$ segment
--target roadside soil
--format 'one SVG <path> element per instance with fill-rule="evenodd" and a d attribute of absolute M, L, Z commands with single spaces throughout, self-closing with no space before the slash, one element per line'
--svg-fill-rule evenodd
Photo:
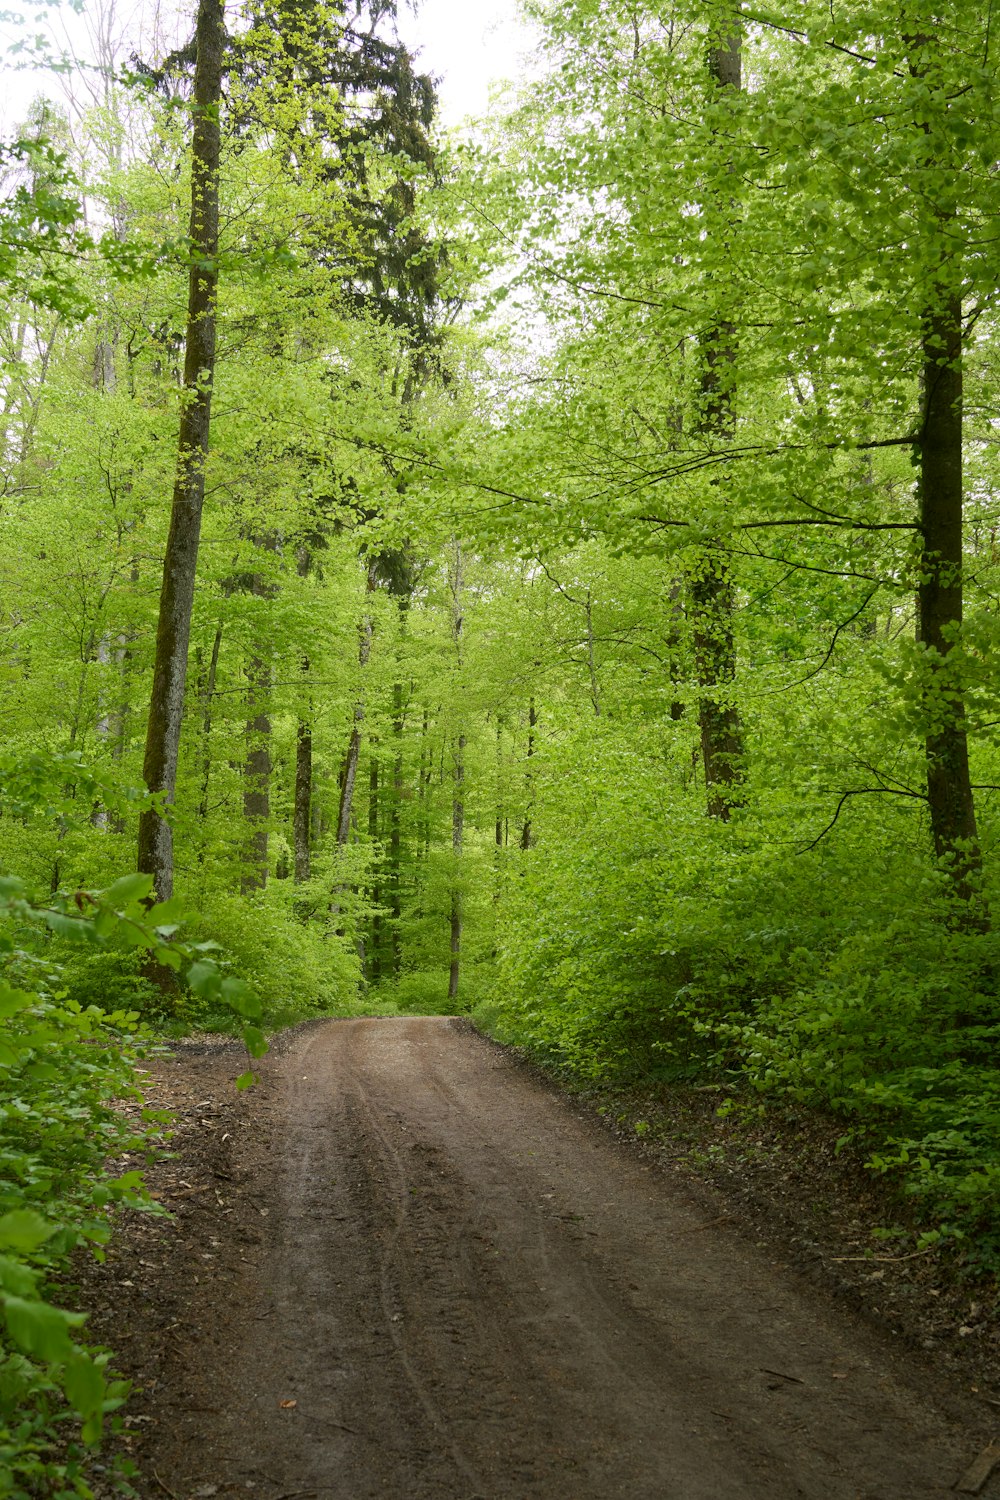
<path fill-rule="evenodd" d="M 234 1092 L 246 1055 L 227 1041 L 184 1044 L 154 1063 L 149 1100 L 177 1112 L 173 1158 L 155 1167 L 150 1182 L 172 1217 L 128 1214 L 104 1265 L 80 1270 L 93 1333 L 116 1350 L 116 1368 L 137 1383 L 121 1445 L 140 1467 L 143 1500 L 248 1496 L 266 1500 L 612 1500 L 916 1500 L 950 1493 L 994 1435 L 995 1413 L 967 1383 L 874 1328 L 760 1235 L 733 1196 L 693 1180 L 689 1168 L 630 1149 L 583 1109 L 461 1021 L 426 1017 L 313 1022 L 277 1038 L 249 1095 Z M 1000 1497 L 1000 1475 L 978 1492 Z"/>

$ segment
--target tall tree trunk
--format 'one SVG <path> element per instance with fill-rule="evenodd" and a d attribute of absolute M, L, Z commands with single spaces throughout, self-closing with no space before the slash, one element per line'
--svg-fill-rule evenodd
<path fill-rule="evenodd" d="M 734 593 L 731 575 L 722 552 L 710 546 L 696 564 L 689 582 L 696 673 L 699 689 L 699 727 L 709 815 L 727 822 L 744 776 L 744 745 L 741 721 L 731 693 L 737 674 L 733 632 Z M 708 331 L 702 350 L 700 431 L 711 441 L 723 441 L 732 435 L 735 424 L 733 378 L 736 337 L 734 323 L 722 318 Z M 715 90 L 741 90 L 742 37 L 738 19 L 733 17 L 731 32 L 710 48 L 707 68 Z"/>
<path fill-rule="evenodd" d="M 311 819 L 313 760 L 312 725 L 312 703 L 311 696 L 306 685 L 304 703 L 298 715 L 296 738 L 296 759 L 293 822 L 294 882 L 300 884 L 309 880 L 311 871 Z M 299 550 L 297 561 L 297 573 L 300 578 L 308 577 L 311 564 L 310 548 L 303 545 Z M 310 673 L 310 661 L 308 655 L 302 658 L 302 674 L 307 686 Z"/>
<path fill-rule="evenodd" d="M 449 1000 L 456 1000 L 459 991 L 463 917 L 461 880 L 464 837 L 464 787 L 466 736 L 460 731 L 453 754 L 452 835 L 453 866 L 451 887 Z M 452 636 L 455 649 L 457 670 L 460 677 L 463 667 L 463 640 L 464 620 L 462 596 L 464 584 L 462 545 L 455 541 L 455 568 L 451 581 L 452 603 Z"/>
<path fill-rule="evenodd" d="M 456 999 L 459 992 L 460 967 L 463 925 L 463 907 L 460 880 L 464 838 L 464 784 L 466 737 L 460 733 L 454 754 L 454 784 L 452 814 L 452 846 L 454 866 L 451 901 L 450 926 L 450 966 L 448 996 L 450 1001 Z"/>
<path fill-rule="evenodd" d="M 268 825 L 270 817 L 271 747 L 272 728 L 269 709 L 272 692 L 272 667 L 262 618 L 258 615 L 254 622 L 252 654 L 247 666 L 248 689 L 247 694 L 246 754 L 243 783 L 243 809 L 246 828 L 246 843 L 241 888 L 243 895 L 266 887 L 268 875 Z M 263 573 L 253 573 L 249 580 L 249 592 L 253 598 L 264 601 L 274 599 L 277 588 Z M 280 540 L 274 532 L 265 537 L 252 539 L 255 549 L 275 555 L 280 551 Z"/>
<path fill-rule="evenodd" d="M 528 739 L 527 744 L 527 767 L 525 775 L 527 798 L 527 808 L 520 839 L 520 847 L 524 850 L 531 849 L 533 842 L 532 816 L 533 794 L 533 777 L 531 763 L 534 755 L 535 741 L 535 730 L 538 720 L 535 698 L 532 696 L 529 702 Z"/>
<path fill-rule="evenodd" d="M 294 882 L 300 884 L 309 880 L 311 872 L 311 844 L 310 840 L 312 789 L 312 738 L 311 719 L 303 717 L 298 720 L 296 744 L 296 765 L 293 823 L 294 865 Z M 308 659 L 304 665 L 308 669 Z"/>
<path fill-rule="evenodd" d="M 211 774 L 211 737 L 213 705 L 223 630 L 222 621 L 217 623 L 207 672 L 200 686 L 199 696 L 201 701 L 201 789 L 199 803 L 199 822 L 204 825 L 208 817 Z"/>
<path fill-rule="evenodd" d="M 360 753 L 362 729 L 365 716 L 365 699 L 361 692 L 355 707 L 352 731 L 343 767 L 337 831 L 337 844 L 344 847 L 349 842 L 353 801 Z M 359 650 L 359 665 L 363 674 L 370 658 L 374 628 L 371 616 L 366 614 L 361 626 Z"/>
<path fill-rule="evenodd" d="M 963 690 L 949 662 L 963 617 L 963 333 L 961 296 L 943 292 L 940 305 L 926 313 L 923 337 L 924 418 L 919 449 L 920 472 L 919 493 L 922 552 L 918 598 L 918 640 L 923 647 L 926 673 L 925 706 L 929 727 L 925 741 L 928 804 L 935 852 L 950 875 L 953 892 L 966 910 L 966 924 L 986 929 L 990 922 L 979 884 L 982 861 L 970 773 Z"/>
<path fill-rule="evenodd" d="M 390 814 L 389 860 L 389 887 L 391 930 L 391 966 L 393 975 L 398 977 L 401 967 L 401 944 L 400 925 L 402 913 L 402 810 L 404 783 L 404 753 L 405 710 L 403 684 L 398 679 L 394 686 L 393 721 L 393 735 L 395 747 L 393 770 L 393 795 Z"/>
<path fill-rule="evenodd" d="M 169 532 L 164 560 L 154 670 L 143 771 L 146 787 L 169 803 L 174 799 L 183 712 L 188 652 L 205 484 L 205 464 L 209 445 L 212 384 L 215 370 L 221 83 L 226 38 L 222 0 L 199 0 L 193 102 L 191 250 L 183 399 L 179 428 L 178 457 Z M 173 850 L 171 826 L 158 811 L 150 809 L 139 817 L 138 870 L 153 876 L 155 892 L 161 900 L 170 897 L 173 887 Z"/>
<path fill-rule="evenodd" d="M 377 748 L 373 741 L 370 760 L 368 822 L 368 832 L 373 851 L 372 884 L 370 893 L 372 906 L 369 947 L 370 957 L 368 976 L 371 983 L 378 984 L 382 976 L 382 917 L 381 858 L 377 853 L 380 825 L 380 769 Z"/>
<path fill-rule="evenodd" d="M 430 789 L 433 776 L 433 750 L 430 744 L 429 730 L 430 712 L 425 706 L 422 717 L 418 794 L 419 804 L 419 820 L 420 830 L 417 857 L 425 862 L 429 856 L 431 836 Z"/>
<path fill-rule="evenodd" d="M 247 829 L 245 866 L 241 879 L 241 893 L 246 894 L 266 887 L 268 871 L 268 822 L 270 817 L 271 737 L 271 722 L 268 709 L 271 693 L 271 666 L 262 654 L 253 656 L 248 666 L 248 719 L 246 727 L 247 751 L 244 771 L 243 811 Z"/>

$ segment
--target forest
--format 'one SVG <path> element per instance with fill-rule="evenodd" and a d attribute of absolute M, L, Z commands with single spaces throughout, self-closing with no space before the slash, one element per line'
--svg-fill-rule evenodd
<path fill-rule="evenodd" d="M 461 1014 L 562 1077 L 596 1085 L 723 1086 L 728 1109 L 809 1109 L 835 1119 L 919 1224 L 918 1246 L 946 1243 L 969 1275 L 992 1278 L 1000 1265 L 1000 1137 L 998 884 L 1000 487 L 1000 47 L 991 7 L 956 1 L 524 0 L 541 40 L 531 76 L 470 136 L 437 125 L 434 81 L 398 38 L 393 0 L 197 0 L 173 37 L 123 51 L 109 0 L 92 0 L 93 65 L 53 80 L 0 151 L 0 469 L 0 1118 L 0 1493 L 86 1495 L 85 1455 L 126 1394 L 53 1281 L 81 1243 L 102 1254 L 119 1204 L 143 1202 L 141 1174 L 106 1168 L 123 1151 L 152 1150 L 163 1121 L 122 1116 L 146 1048 L 196 1029 L 242 1033 L 248 1086 L 273 1031 L 318 1015 Z"/>

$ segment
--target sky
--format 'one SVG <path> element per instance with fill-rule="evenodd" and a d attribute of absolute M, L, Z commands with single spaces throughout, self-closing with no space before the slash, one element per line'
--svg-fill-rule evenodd
<path fill-rule="evenodd" d="M 531 33 L 516 17 L 517 0 L 421 0 L 416 13 L 405 2 L 400 4 L 400 34 L 411 50 L 419 49 L 418 68 L 439 78 L 440 113 L 443 124 L 458 127 L 466 117 L 486 114 L 491 82 L 517 78 L 521 70 L 521 56 L 531 49 Z M 41 90 L 58 96 L 58 85 L 51 77 L 17 69 L 17 59 L 7 55 L 0 76 L 0 129 L 5 133 L 21 118 L 34 93 Z M 121 15 L 151 12 L 157 0 L 117 0 Z M 84 30 L 67 6 L 60 9 L 74 38 Z M 14 33 L 6 26 L 0 28 L 0 48 L 5 51 Z M 37 10 L 30 0 L 21 7 L 29 16 Z M 27 29 L 32 33 L 46 28 L 33 24 Z M 181 7 L 194 12 L 194 0 Z M 85 45 L 75 42 L 82 56 Z"/>
<path fill-rule="evenodd" d="M 419 62 L 423 70 L 440 77 L 439 94 L 442 121 L 448 125 L 459 125 L 465 117 L 485 114 L 487 109 L 490 82 L 516 79 L 522 71 L 521 56 L 530 49 L 532 38 L 529 29 L 516 18 L 516 0 L 423 0 L 415 17 L 401 6 L 400 33 L 409 46 L 421 48 Z"/>

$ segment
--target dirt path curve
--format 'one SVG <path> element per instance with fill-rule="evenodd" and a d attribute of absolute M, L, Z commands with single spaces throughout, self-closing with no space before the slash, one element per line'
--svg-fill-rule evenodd
<path fill-rule="evenodd" d="M 300 1029 L 266 1061 L 257 1121 L 232 1144 L 231 1172 L 245 1215 L 232 1221 L 238 1249 L 203 1251 L 211 1282 L 202 1277 L 157 1395 L 161 1413 L 145 1431 L 159 1495 L 412 1500 L 716 1500 L 914 1500 L 946 1494 L 970 1456 L 969 1441 L 923 1400 L 884 1345 L 740 1237 L 676 1179 L 642 1163 L 466 1026 L 443 1018 L 333 1021 Z"/>

